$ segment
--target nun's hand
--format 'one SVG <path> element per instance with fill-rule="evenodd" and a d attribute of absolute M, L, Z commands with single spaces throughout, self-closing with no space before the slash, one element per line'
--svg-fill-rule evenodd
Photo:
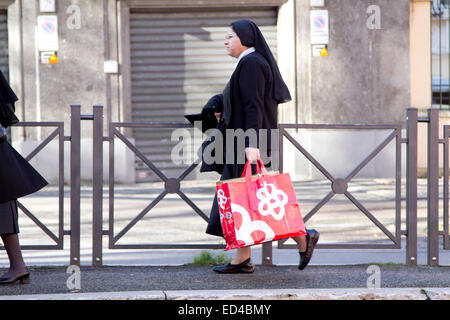
<path fill-rule="evenodd" d="M 246 157 L 248 161 L 252 162 L 256 161 L 260 159 L 260 152 L 258 148 L 252 148 L 250 147 L 245 149 Z"/>
<path fill-rule="evenodd" d="M 222 113 L 218 113 L 216 112 L 214 113 L 216 118 L 218 122 L 220 122 Z"/>

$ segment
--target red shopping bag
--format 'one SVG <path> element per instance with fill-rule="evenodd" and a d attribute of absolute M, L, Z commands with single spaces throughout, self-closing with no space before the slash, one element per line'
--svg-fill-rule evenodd
<path fill-rule="evenodd" d="M 272 172 L 268 173 L 260 159 L 257 164 L 257 175 L 252 176 L 250 162 L 246 163 L 242 177 L 218 182 L 216 186 L 221 225 L 226 243 L 226 250 L 238 248 L 285 238 L 306 235 L 306 231 L 294 190 L 292 182 L 288 173 L 283 174 Z"/>

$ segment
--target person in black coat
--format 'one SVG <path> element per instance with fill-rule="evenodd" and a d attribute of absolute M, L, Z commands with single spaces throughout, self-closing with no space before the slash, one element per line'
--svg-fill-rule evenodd
<path fill-rule="evenodd" d="M 226 130 L 241 130 L 255 133 L 254 138 L 244 137 L 244 148 L 240 147 L 235 141 L 225 141 L 230 139 L 228 135 L 224 136 L 225 153 L 221 180 L 241 177 L 243 172 L 246 160 L 253 162 L 261 158 L 262 150 L 270 157 L 272 140 L 269 130 L 278 128 L 278 104 L 290 101 L 291 97 L 288 89 L 282 78 L 276 62 L 265 40 L 258 27 L 254 22 L 247 20 L 240 20 L 232 23 L 224 42 L 228 55 L 238 59 L 233 73 L 221 96 L 221 103 L 216 103 L 215 114 L 219 123 L 223 124 Z M 251 247 L 244 247 L 236 250 L 236 255 L 230 264 L 214 267 L 214 271 L 221 273 L 253 273 L 254 268 L 250 261 Z M 320 234 L 314 230 L 307 230 L 307 235 L 293 238 L 298 245 L 300 256 L 299 269 L 304 269 L 311 259 L 312 253 Z M 223 237 L 216 194 L 211 211 L 206 233 Z M 267 142 L 264 149 L 259 138 L 263 128 L 267 130 Z"/>
<path fill-rule="evenodd" d="M 46 180 L 8 143 L 5 128 L 19 122 L 14 113 L 14 104 L 17 98 L 7 82 L 0 70 L 0 235 L 5 248 L 7 252 L 10 263 L 10 267 L 8 271 L 0 277 L 0 284 L 10 284 L 18 282 L 29 283 L 29 272 L 24 262 L 20 247 L 18 233 L 19 233 L 17 199 L 23 196 L 36 192 L 48 184 Z"/>

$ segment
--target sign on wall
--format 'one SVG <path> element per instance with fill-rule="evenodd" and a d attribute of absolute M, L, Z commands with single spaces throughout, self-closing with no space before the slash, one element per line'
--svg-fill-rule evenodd
<path fill-rule="evenodd" d="M 38 47 L 39 51 L 58 51 L 58 23 L 56 15 L 47 15 L 43 16 L 37 16 L 38 32 Z"/>
<path fill-rule="evenodd" d="M 311 10 L 310 14 L 311 34 L 311 44 L 328 44 L 329 38 L 329 29 L 328 10 Z"/>

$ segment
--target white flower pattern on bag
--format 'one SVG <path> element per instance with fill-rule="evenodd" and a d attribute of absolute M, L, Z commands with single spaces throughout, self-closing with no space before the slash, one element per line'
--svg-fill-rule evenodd
<path fill-rule="evenodd" d="M 252 221 L 249 214 L 246 209 L 239 205 L 231 203 L 231 208 L 233 213 L 237 212 L 241 215 L 242 219 L 241 225 L 239 229 L 235 228 L 236 234 L 236 239 L 242 241 L 247 245 L 253 244 L 254 240 L 252 239 L 251 234 L 255 231 L 260 231 L 264 232 L 265 236 L 265 241 L 269 241 L 275 238 L 275 234 L 272 228 L 265 222 L 261 220 Z"/>
<path fill-rule="evenodd" d="M 257 198 L 260 200 L 258 207 L 259 213 L 264 216 L 270 215 L 274 218 L 279 221 L 284 217 L 285 213 L 285 206 L 288 202 L 288 196 L 281 190 L 276 188 L 275 184 L 268 184 L 264 181 L 263 187 L 258 189 L 256 193 Z M 279 212 L 277 214 L 274 210 L 279 208 Z M 270 187 L 270 192 L 268 188 L 268 187 Z"/>
<path fill-rule="evenodd" d="M 217 192 L 217 200 L 218 204 L 222 210 L 225 210 L 225 206 L 228 200 L 228 199 L 225 195 L 224 191 L 221 189 L 220 188 Z"/>

